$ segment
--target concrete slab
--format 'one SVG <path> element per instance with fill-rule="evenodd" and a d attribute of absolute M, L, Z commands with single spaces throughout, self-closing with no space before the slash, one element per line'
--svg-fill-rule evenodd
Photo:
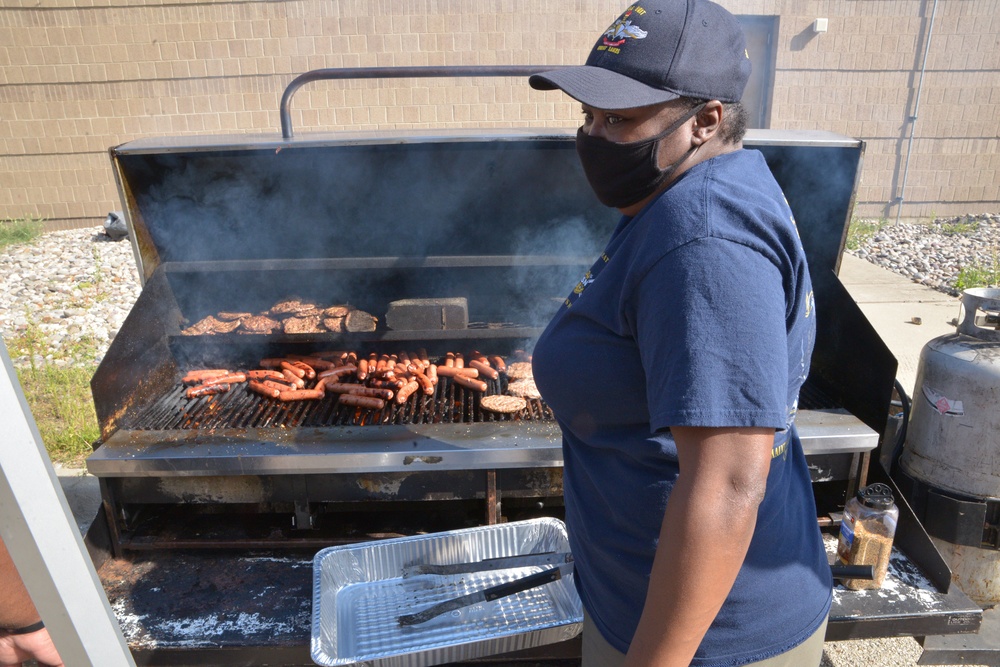
<path fill-rule="evenodd" d="M 54 468 L 70 508 L 76 520 L 82 534 L 85 534 L 96 515 L 101 503 L 99 483 L 97 478 L 87 473 L 86 469 L 66 468 L 56 464 Z"/>
<path fill-rule="evenodd" d="M 844 255 L 839 276 L 844 285 L 874 328 L 898 361 L 897 379 L 912 398 L 914 392 L 920 353 L 927 342 L 939 336 L 956 332 L 952 321 L 960 316 L 960 299 L 919 284 L 899 275 L 851 255 Z"/>

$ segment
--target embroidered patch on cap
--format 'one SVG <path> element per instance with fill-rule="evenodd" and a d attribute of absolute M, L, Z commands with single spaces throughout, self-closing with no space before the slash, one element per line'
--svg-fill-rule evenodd
<path fill-rule="evenodd" d="M 647 12 L 637 4 L 626 10 L 604 33 L 602 41 L 597 46 L 597 51 L 608 50 L 613 53 L 619 53 L 619 48 L 629 39 L 644 39 L 649 32 L 640 28 L 632 22 L 633 15 L 642 16 Z"/>

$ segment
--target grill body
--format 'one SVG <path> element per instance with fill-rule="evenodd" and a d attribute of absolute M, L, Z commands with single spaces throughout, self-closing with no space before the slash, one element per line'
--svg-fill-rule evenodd
<path fill-rule="evenodd" d="M 144 289 L 91 381 L 102 437 L 87 466 L 100 479 L 105 506 L 88 539 L 110 597 L 130 622 L 128 640 L 139 660 L 159 664 L 308 664 L 309 559 L 316 550 L 335 544 L 562 514 L 561 442 L 551 411 L 538 399 L 514 417 L 481 410 L 476 393 L 442 380 L 432 396 L 417 396 L 377 413 L 343 409 L 333 399 L 281 406 L 240 389 L 193 402 L 183 397 L 181 376 L 196 367 L 251 368 L 262 358 L 327 350 L 387 353 L 423 348 L 431 358 L 474 350 L 510 358 L 531 346 L 557 307 L 598 255 L 619 216 L 597 203 L 577 162 L 573 132 L 535 131 L 336 134 L 289 138 L 250 136 L 139 140 L 109 151 Z M 896 362 L 836 278 L 864 150 L 863 142 L 826 133 L 751 131 L 744 145 L 761 151 L 790 201 L 809 260 L 820 322 L 812 373 L 802 393 L 799 423 L 822 513 L 830 516 L 867 472 L 867 458 L 885 428 Z M 291 295 L 326 304 L 347 303 L 376 315 L 381 323 L 372 333 L 182 335 L 184 326 L 219 311 L 258 312 Z M 385 327 L 385 311 L 392 300 L 466 298 L 469 328 L 396 332 Z M 215 629 L 193 639 L 164 631 L 163 619 L 237 617 L 250 611 L 274 621 L 254 629 Z M 519 657 L 538 665 L 574 664 L 580 646 L 572 640 Z M 847 636 L 857 636 L 864 612 L 830 622 Z M 280 605 L 263 602 L 276 585 L 283 589 Z M 944 627 L 960 603 L 932 623 Z M 502 376 L 490 389 L 501 392 L 508 380 Z M 186 592 L 166 598 L 182 581 Z M 218 595 L 221 580 L 233 592 Z"/>

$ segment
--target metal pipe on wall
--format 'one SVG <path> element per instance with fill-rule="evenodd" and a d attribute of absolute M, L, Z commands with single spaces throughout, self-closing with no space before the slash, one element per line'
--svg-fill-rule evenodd
<path fill-rule="evenodd" d="M 915 124 L 918 117 L 923 82 L 931 41 L 938 2 L 938 0 L 934 0 L 920 72 L 913 112 L 909 118 L 910 124 L 907 152 L 899 195 L 896 200 L 897 206 L 896 224 L 899 224 L 903 204 L 905 200 L 905 191 L 909 164 L 912 151 Z"/>

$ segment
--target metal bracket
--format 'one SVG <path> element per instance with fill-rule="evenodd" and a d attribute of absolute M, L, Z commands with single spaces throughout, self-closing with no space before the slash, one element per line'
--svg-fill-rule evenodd
<path fill-rule="evenodd" d="M 315 528 L 315 521 L 316 513 L 308 499 L 308 488 L 307 483 L 304 478 L 297 476 L 292 480 L 293 489 L 296 499 L 294 503 L 293 527 L 298 530 L 310 530 Z"/>
<path fill-rule="evenodd" d="M 975 547 L 985 549 L 1000 550 L 1000 499 L 990 498 L 981 499 L 966 497 L 932 486 L 910 476 L 901 469 L 901 486 L 907 494 L 915 512 L 928 533 L 951 544 Z"/>
<path fill-rule="evenodd" d="M 306 501 L 296 501 L 294 505 L 293 527 L 299 530 L 306 530 L 315 528 L 315 514 L 311 509 L 310 504 Z"/>

